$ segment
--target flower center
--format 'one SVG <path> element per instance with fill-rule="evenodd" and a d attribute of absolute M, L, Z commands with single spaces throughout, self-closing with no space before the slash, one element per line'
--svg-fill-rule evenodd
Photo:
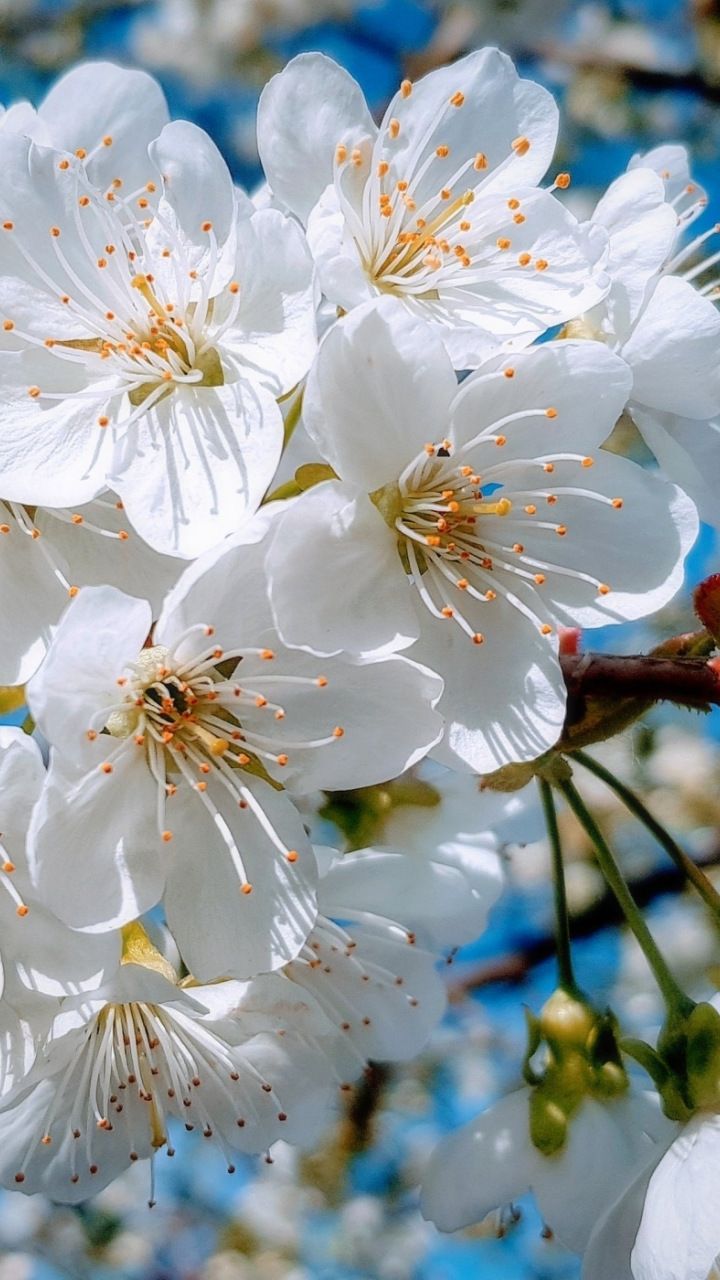
<path fill-rule="evenodd" d="M 351 146 L 340 140 L 335 151 L 334 183 L 338 201 L 367 277 L 379 292 L 437 299 L 439 287 L 476 285 L 499 274 L 512 241 L 507 235 L 497 236 L 497 211 L 489 217 L 481 205 L 471 216 L 470 209 L 481 189 L 490 166 L 487 155 L 441 141 L 444 130 L 451 141 L 457 137 L 456 115 L 465 105 L 465 94 L 459 90 L 448 97 L 423 129 L 410 133 L 412 83 L 405 80 L 391 103 L 374 145 Z M 506 158 L 493 167 L 493 178 L 518 155 L 525 155 L 531 144 L 527 137 L 518 137 L 512 141 Z M 515 225 L 527 222 L 517 198 L 506 201 Z M 528 251 L 518 255 L 519 266 L 528 267 L 534 259 Z M 547 260 L 538 258 L 533 265 L 541 272 L 548 267 Z"/>
<path fill-rule="evenodd" d="M 131 196 L 121 199 L 119 192 L 109 191 L 104 197 L 83 181 L 83 176 L 65 159 L 58 165 L 64 172 L 63 181 L 75 184 L 64 196 L 68 211 L 65 224 L 49 227 L 50 253 L 42 245 L 29 248 L 24 231 L 7 219 L 1 225 L 17 253 L 35 276 L 39 288 L 64 307 L 81 336 L 67 336 L 57 331 L 43 338 L 25 330 L 12 314 L 3 314 L 3 329 L 32 346 L 44 347 L 60 360 L 83 366 L 93 379 L 102 379 L 102 398 L 108 403 L 127 395 L 132 412 L 120 425 L 126 426 L 179 385 L 220 386 L 226 379 L 220 352 L 222 335 L 235 323 L 240 304 L 240 288 L 236 281 L 225 284 L 217 279 L 220 254 L 211 221 L 202 222 L 198 229 L 207 242 L 202 247 L 190 242 L 163 205 L 149 211 L 153 216 L 137 217 Z M 65 399 L 69 393 L 34 384 L 27 394 L 40 404 Z M 72 392 L 75 397 L 100 398 L 93 386 Z M 143 213 L 150 207 L 147 197 L 136 200 Z M 103 412 L 97 425 L 107 427 L 111 418 Z M 156 192 L 152 181 L 144 190 Z"/>
<path fill-rule="evenodd" d="M 183 644 L 190 644 L 197 651 L 197 636 L 213 637 L 214 627 L 199 623 L 187 629 L 172 647 L 149 645 L 116 681 L 123 695 L 119 701 L 98 712 L 86 735 L 94 741 L 101 731 L 121 742 L 99 767 L 108 777 L 113 773 L 115 755 L 135 747 L 144 750 L 148 768 L 158 786 L 158 828 L 164 842 L 172 841 L 173 833 L 165 824 L 166 801 L 173 798 L 180 784 L 191 788 L 211 815 L 217 831 L 226 844 L 243 893 L 253 892 L 238 845 L 213 796 L 218 787 L 228 792 L 240 810 L 249 810 L 266 836 L 289 863 L 298 861 L 298 850 L 289 848 L 266 814 L 258 794 L 247 783 L 250 774 L 278 790 L 283 788 L 275 773 L 287 767 L 294 753 L 331 745 L 345 734 L 339 725 L 322 737 L 292 740 L 278 729 L 287 712 L 272 696 L 275 690 L 292 684 L 320 690 L 327 686 L 328 678 L 266 673 L 261 669 L 275 661 L 275 652 L 266 648 L 244 648 L 227 651 L 217 646 L 204 647 L 187 661 L 177 656 Z"/>
<path fill-rule="evenodd" d="M 118 1143 L 131 1163 L 164 1147 L 168 1157 L 176 1155 L 167 1124 L 171 1117 L 182 1121 L 187 1131 L 200 1130 L 205 1138 L 215 1138 L 227 1160 L 230 1149 L 227 1121 L 232 1115 L 239 1136 L 232 1145 L 256 1150 L 264 1144 L 253 1132 L 260 1109 L 271 1109 L 276 1120 L 288 1118 L 272 1086 L 253 1065 L 194 1013 L 181 1007 L 182 991 L 178 990 L 178 1004 L 162 1005 L 143 1002 L 109 1003 L 93 1018 L 64 1072 L 60 1075 L 47 1108 L 30 1135 L 26 1155 L 14 1176 L 17 1184 L 34 1179 L 43 1154 L 52 1159 L 55 1143 L 62 1144 L 69 1129 L 73 1140 L 58 1156 L 67 1166 L 67 1177 L 73 1186 L 101 1172 L 108 1156 L 116 1168 Z M 244 1142 L 239 1134 L 248 1124 L 249 1131 Z M 154 1204 L 154 1189 L 151 1181 L 150 1204 Z M 236 1167 L 228 1160 L 228 1173 Z"/>

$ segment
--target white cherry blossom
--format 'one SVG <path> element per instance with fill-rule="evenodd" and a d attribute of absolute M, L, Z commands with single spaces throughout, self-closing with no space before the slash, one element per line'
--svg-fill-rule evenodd
<path fill-rule="evenodd" d="M 296 987 L 294 1001 L 288 998 L 288 984 L 260 979 L 253 984 L 226 980 L 207 986 L 182 987 L 167 961 L 143 944 L 131 946 L 122 967 L 95 994 L 58 1001 L 59 1007 L 35 1067 L 0 1108 L 0 1183 L 29 1194 L 42 1190 L 63 1203 L 86 1200 L 137 1160 L 152 1158 L 164 1147 L 167 1157 L 175 1156 L 170 1119 L 216 1143 L 232 1174 L 236 1152 L 260 1153 L 282 1136 L 294 1142 L 313 1135 L 329 1112 L 334 1082 L 322 1052 L 323 1040 L 308 1048 L 306 1033 L 322 1031 L 324 1019 Z M 155 1202 L 152 1174 L 149 1203 Z"/>
<path fill-rule="evenodd" d="M 57 983 L 56 1008 L 40 1058 L 0 1108 L 0 1182 L 28 1193 L 42 1189 L 61 1201 L 79 1201 L 93 1194 L 130 1164 L 161 1152 L 174 1157 L 173 1122 L 201 1132 L 219 1146 L 232 1173 L 234 1153 L 264 1151 L 278 1138 L 297 1143 L 316 1138 L 331 1116 L 338 1083 L 346 1090 L 369 1060 L 404 1060 L 420 1050 L 445 1009 L 445 987 L 436 969 L 436 952 L 454 937 L 454 923 L 463 915 L 467 886 L 461 876 L 448 884 L 443 864 L 428 864 L 425 900 L 417 891 L 390 908 L 379 905 L 390 858 L 370 850 L 340 858 L 329 850 L 316 850 L 320 862 L 319 917 L 300 954 L 281 971 L 242 983 L 228 978 L 205 986 L 178 981 L 177 970 L 136 921 L 123 929 L 123 965 L 110 970 L 102 987 L 79 996 L 70 984 Z M 59 960 L 85 949 L 87 938 L 66 931 Z M 413 882 L 412 858 L 392 857 L 406 864 L 405 885 Z M 441 889 L 442 924 L 434 917 Z"/>
<path fill-rule="evenodd" d="M 703 519 L 718 524 L 718 506 L 712 478 L 720 465 L 720 314 L 716 306 L 718 251 L 707 254 L 704 246 L 718 235 L 717 223 L 682 245 L 681 232 L 701 213 L 707 202 L 704 194 L 690 178 L 686 149 L 667 146 L 634 158 L 627 172 L 612 183 L 593 213 L 593 222 L 607 230 L 610 247 L 607 269 L 612 283 L 606 300 L 566 327 L 566 335 L 603 341 L 623 356 L 633 372 L 633 386 L 628 409 L 666 474 L 679 483 L 697 504 Z"/>
<path fill-rule="evenodd" d="M 437 676 L 401 658 L 376 663 L 320 662 L 279 644 L 266 599 L 263 543 L 235 540 L 192 565 L 171 594 L 154 631 L 149 605 L 109 587 L 83 588 L 64 614 L 44 664 L 28 686 L 28 699 L 39 726 L 54 748 L 48 783 L 34 816 L 32 840 L 39 891 L 69 925 L 81 928 L 114 927 L 143 912 L 163 895 L 167 914 L 187 965 L 204 981 L 222 972 L 241 977 L 280 966 L 301 948 L 315 917 L 315 868 L 302 820 L 283 787 L 304 790 L 365 785 L 400 773 L 438 741 L 443 723 L 432 708 L 443 687 Z M 259 520 L 252 533 L 259 539 L 267 523 Z"/>
<path fill-rule="evenodd" d="M 586 1098 L 571 1120 L 566 1145 L 552 1156 L 544 1156 L 531 1142 L 529 1126 L 529 1089 L 523 1088 L 500 1100 L 461 1129 L 442 1140 L 431 1158 L 422 1187 L 422 1213 L 442 1230 L 450 1232 L 484 1219 L 489 1213 L 505 1207 L 532 1189 L 544 1221 L 566 1246 L 577 1253 L 584 1251 L 597 1219 L 614 1200 L 620 1186 L 628 1187 L 636 1173 L 647 1165 L 670 1127 L 652 1096 L 633 1091 L 605 1104 Z"/>
<path fill-rule="evenodd" d="M 442 675 L 447 733 L 438 759 L 482 774 L 509 762 L 537 757 L 556 741 L 562 725 L 566 695 L 557 655 L 557 625 L 591 627 L 648 614 L 672 597 L 681 583 L 684 556 L 697 534 L 697 514 L 683 494 L 622 458 L 600 450 L 626 401 L 631 379 L 625 363 L 599 344 L 556 342 L 484 365 L 458 387 L 446 353 L 428 326 L 408 316 L 395 300 L 386 299 L 348 315 L 325 337 L 305 393 L 304 422 L 338 477 L 308 490 L 279 518 L 268 558 L 271 598 L 279 630 L 285 642 L 317 653 L 374 652 L 415 644 L 411 654 Z"/>
<path fill-rule="evenodd" d="M 545 88 L 519 78 L 510 59 L 495 49 L 483 49 L 428 75 L 415 85 L 405 79 L 377 128 L 374 124 L 357 83 L 340 67 L 322 54 L 301 54 L 265 87 L 258 109 L 258 146 L 272 194 L 305 221 L 322 288 L 329 301 L 347 310 L 381 294 L 400 297 L 407 309 L 433 323 L 458 368 L 475 367 L 494 341 L 523 346 L 540 332 L 600 300 L 607 285 L 602 269 L 607 237 L 597 227 L 580 227 L 552 194 L 537 187 L 552 158 L 557 130 L 557 108 Z"/>
<path fill-rule="evenodd" d="M 0 318 L 3 326 L 0 375 L 7 408 L 0 452 L 0 494 L 8 501 L 61 508 L 89 501 L 109 485 L 119 493 L 132 526 L 159 552 L 191 558 L 235 529 L 256 509 L 275 471 L 282 445 L 282 418 L 275 399 L 290 390 L 306 371 L 316 343 L 311 259 L 299 229 L 275 210 L 257 211 L 234 190 L 228 169 L 211 140 L 194 125 L 180 121 L 165 126 L 145 152 L 138 186 L 134 150 L 130 175 L 125 175 L 123 147 L 107 187 L 96 185 L 112 168 L 88 175 L 88 160 L 6 131 L 0 134 L 0 162 L 7 178 L 0 204 Z M 104 150 L 114 157 L 115 137 L 107 133 Z"/>

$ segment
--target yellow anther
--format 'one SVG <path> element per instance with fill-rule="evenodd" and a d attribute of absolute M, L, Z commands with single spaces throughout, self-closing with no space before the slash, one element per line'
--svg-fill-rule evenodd
<path fill-rule="evenodd" d="M 472 509 L 474 513 L 482 515 L 493 515 L 503 517 L 507 516 L 512 510 L 512 502 L 507 498 L 502 498 L 495 502 L 480 502 L 473 504 Z"/>

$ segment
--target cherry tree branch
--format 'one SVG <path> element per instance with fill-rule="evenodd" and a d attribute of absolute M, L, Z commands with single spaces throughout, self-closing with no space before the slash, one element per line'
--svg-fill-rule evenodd
<path fill-rule="evenodd" d="M 671 701 L 686 707 L 706 709 L 713 705 L 720 705 L 720 675 L 713 660 L 643 655 L 619 655 L 588 652 L 562 655 L 560 660 L 571 704 L 571 720 L 578 718 L 572 712 L 590 696 L 616 700 L 635 698 L 650 702 Z"/>

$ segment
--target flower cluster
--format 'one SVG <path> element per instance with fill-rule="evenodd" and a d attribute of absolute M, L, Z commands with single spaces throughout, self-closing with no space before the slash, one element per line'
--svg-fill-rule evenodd
<path fill-rule="evenodd" d="M 59 81 L 38 109 L 19 103 L 0 118 L 0 380 L 5 408 L 0 450 L 1 679 L 24 689 L 35 737 L 13 728 L 0 733 L 1 911 L 0 1184 L 81 1201 L 137 1160 L 173 1153 L 174 1122 L 214 1140 L 231 1172 L 237 1152 L 266 1153 L 275 1141 L 311 1142 L 369 1059 L 404 1059 L 417 1053 L 443 1012 L 438 956 L 479 935 L 503 881 L 497 848 L 526 802 L 479 793 L 477 777 L 546 758 L 562 735 L 568 697 L 560 657 L 564 631 L 648 617 L 676 596 L 702 513 L 717 519 L 713 474 L 720 462 L 720 327 L 711 257 L 697 261 L 710 232 L 680 241 L 704 204 L 679 147 L 636 158 L 583 223 L 562 202 L 569 174 L 546 180 L 559 126 L 553 99 L 492 48 L 399 87 L 378 126 L 349 74 L 322 55 L 300 55 L 266 86 L 258 108 L 258 145 L 268 182 L 253 199 L 236 189 L 219 150 L 197 125 L 172 120 L 151 77 L 107 64 L 82 64 Z M 681 1008 L 686 1046 L 705 1035 L 705 1065 L 689 1060 L 683 1093 L 675 1056 L 659 1045 L 654 1079 L 670 1119 L 628 1083 L 612 1021 L 576 991 L 567 972 L 531 1034 L 525 1087 L 437 1151 L 422 1194 L 425 1214 L 450 1230 L 534 1187 L 550 1225 L 581 1250 L 600 1216 L 616 1241 L 613 1202 L 626 1185 L 633 1205 L 680 1119 L 712 1151 L 720 1102 L 707 1076 L 719 1058 L 712 1005 Z M 430 755 L 444 796 L 429 820 L 420 803 L 388 817 L 376 846 L 341 855 L 312 842 L 306 819 L 316 794 L 363 789 L 398 778 Z M 652 1224 L 671 1192 L 662 1161 L 633 1251 L 611 1274 L 676 1280 L 668 1254 L 658 1263 Z M 633 418 L 662 469 L 640 466 L 606 443 L 624 412 Z M 578 1178 L 588 1144 L 607 1153 L 584 1190 Z M 604 1234 L 588 1251 L 588 1277 L 606 1276 Z M 712 1261 L 707 1244 L 691 1277 L 703 1280 Z"/>

